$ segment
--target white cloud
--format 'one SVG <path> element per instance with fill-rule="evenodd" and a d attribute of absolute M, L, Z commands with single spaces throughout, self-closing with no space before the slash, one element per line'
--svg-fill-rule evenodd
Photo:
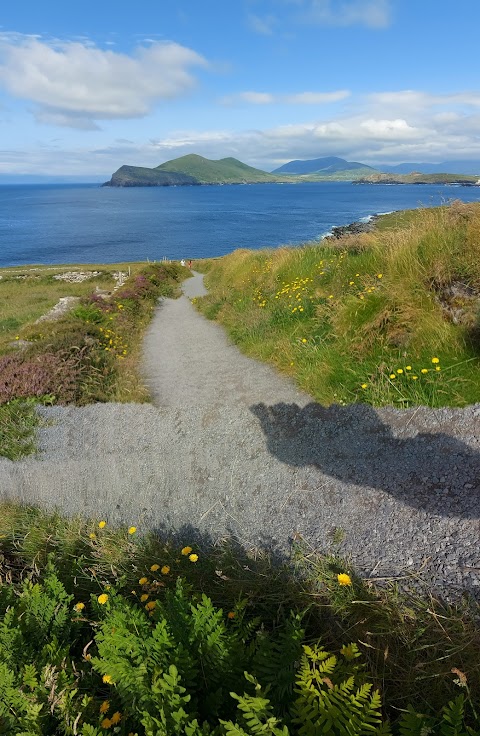
<path fill-rule="evenodd" d="M 205 59 L 192 50 L 172 42 L 156 42 L 147 48 L 140 45 L 131 56 L 99 48 L 83 42 L 47 42 L 36 37 L 0 34 L 0 84 L 15 96 L 36 103 L 35 113 L 40 121 L 86 129 L 96 127 L 96 120 L 142 117 L 146 115 L 159 100 L 174 98 L 185 93 L 196 83 L 190 68 L 207 65 Z"/>
<path fill-rule="evenodd" d="M 323 25 L 339 26 L 362 25 L 373 28 L 385 28 L 391 24 L 391 0 L 299 0 L 298 5 L 302 5 L 305 9 L 303 15 L 303 20 Z"/>
<path fill-rule="evenodd" d="M 274 28 L 278 22 L 276 17 L 272 15 L 262 17 L 252 14 L 247 17 L 249 28 L 256 33 L 263 35 L 272 35 L 274 31 Z"/>
<path fill-rule="evenodd" d="M 221 99 L 220 103 L 227 106 L 245 103 L 250 104 L 278 104 L 301 105 L 326 104 L 343 100 L 350 96 L 351 93 L 347 90 L 340 90 L 331 92 L 305 92 L 290 94 L 275 95 L 270 93 L 250 91 L 243 92 L 226 96 Z"/>
<path fill-rule="evenodd" d="M 349 97 L 351 93 L 347 90 L 340 90 L 332 92 L 304 92 L 285 96 L 282 100 L 290 104 L 323 104 L 340 101 Z"/>

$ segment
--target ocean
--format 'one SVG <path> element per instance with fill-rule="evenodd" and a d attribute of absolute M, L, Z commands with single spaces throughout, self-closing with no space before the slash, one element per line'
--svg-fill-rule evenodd
<path fill-rule="evenodd" d="M 460 199 L 466 202 L 480 201 L 480 188 L 471 187 L 428 185 L 355 185 L 344 182 L 323 183 L 141 188 L 112 188 L 96 185 L 0 185 L 0 267 L 31 264 L 96 263 L 211 257 L 220 256 L 239 248 L 277 247 L 283 244 L 297 245 L 322 237 L 334 226 L 344 225 L 380 213 L 423 206 L 437 206 L 453 199 Z"/>

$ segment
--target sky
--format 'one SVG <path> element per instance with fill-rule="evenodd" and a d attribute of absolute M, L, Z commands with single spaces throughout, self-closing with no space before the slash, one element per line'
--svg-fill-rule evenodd
<path fill-rule="evenodd" d="M 231 156 L 269 171 L 293 159 L 309 159 L 332 155 L 369 164 L 480 159 L 480 92 L 478 32 L 480 25 L 479 0 L 315 0 L 94 0 L 70 3 L 63 0 L 19 0 L 1 4 L 0 18 L 0 178 L 28 175 L 73 176 L 88 181 L 107 179 L 123 164 L 151 167 L 191 152 L 215 159 Z"/>

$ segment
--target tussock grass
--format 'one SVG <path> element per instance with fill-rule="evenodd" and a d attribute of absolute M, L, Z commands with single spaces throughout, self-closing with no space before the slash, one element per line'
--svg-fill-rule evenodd
<path fill-rule="evenodd" d="M 13 504 L 1 504 L 0 509 L 0 583 L 16 584 L 25 577 L 41 575 L 49 559 L 54 559 L 60 580 L 77 601 L 85 601 L 104 592 L 120 594 L 135 602 L 146 590 L 160 597 L 181 577 L 197 599 L 204 593 L 223 611 L 241 611 L 246 620 L 260 620 L 265 630 L 273 630 L 292 614 L 301 616 L 306 643 L 320 641 L 328 650 L 337 651 L 347 642 L 356 642 L 375 686 L 380 689 L 388 717 L 395 721 L 409 703 L 421 713 L 436 714 L 451 699 L 463 691 L 470 703 L 470 717 L 479 716 L 474 707 L 480 690 L 480 637 L 478 604 L 466 598 L 449 604 L 438 599 L 422 582 L 420 572 L 404 582 L 402 590 L 395 580 L 384 580 L 381 586 L 356 574 L 349 563 L 335 555 L 336 538 L 326 541 L 323 553 L 309 548 L 299 538 L 296 542 L 291 560 L 283 561 L 261 550 L 245 550 L 232 543 L 213 544 L 208 538 L 195 535 L 192 529 L 181 531 L 175 538 L 143 533 L 142 528 L 131 534 L 125 529 L 78 517 L 69 519 Z M 181 551 L 186 545 L 199 557 L 194 563 Z M 338 574 L 349 575 L 350 585 L 339 585 Z"/>
<path fill-rule="evenodd" d="M 39 423 L 37 414 L 35 410 L 35 402 L 26 400 L 16 400 L 0 406 L 0 454 L 12 461 L 35 452 L 34 432 Z"/>
<path fill-rule="evenodd" d="M 268 361 L 292 376 L 319 401 L 326 404 L 361 401 L 375 405 L 392 404 L 401 407 L 419 404 L 461 406 L 480 401 L 480 205 L 455 202 L 450 206 L 387 216 L 388 227 L 381 221 L 373 232 L 292 248 L 251 252 L 244 249 L 203 264 L 210 294 L 196 302 L 205 315 L 224 324 L 234 341 L 251 356 Z"/>

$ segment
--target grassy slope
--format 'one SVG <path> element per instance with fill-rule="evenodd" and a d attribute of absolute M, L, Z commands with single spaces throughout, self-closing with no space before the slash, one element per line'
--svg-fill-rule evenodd
<path fill-rule="evenodd" d="M 231 183 L 246 182 L 253 183 L 277 181 L 281 178 L 251 167 L 233 158 L 227 158 L 216 161 L 210 160 L 195 154 L 191 154 L 166 162 L 155 169 L 156 170 L 183 173 L 193 177 L 201 183 Z"/>
<path fill-rule="evenodd" d="M 378 405 L 390 404 L 402 407 L 420 404 L 461 406 L 480 401 L 480 346 L 478 313 L 480 309 L 480 205 L 455 204 L 448 208 L 430 209 L 404 215 L 407 221 L 398 229 L 378 228 L 375 232 L 345 238 L 333 244 L 324 242 L 303 247 L 251 252 L 244 249 L 205 265 L 210 294 L 198 302 L 201 311 L 225 325 L 236 343 L 248 354 L 271 362 L 294 378 L 320 402 L 328 404 L 360 401 Z M 463 324 L 453 324 L 444 306 L 461 310 Z M 467 296 L 452 297 L 448 290 L 453 284 L 467 290 Z M 391 215 L 391 224 L 401 216 Z"/>
<path fill-rule="evenodd" d="M 199 183 L 194 179 L 186 174 L 173 171 L 161 171 L 144 167 L 137 167 L 124 165 L 117 170 L 112 176 L 111 180 L 107 184 L 110 186 L 138 186 L 140 182 L 144 186 L 159 186 L 182 185 L 194 184 Z"/>

